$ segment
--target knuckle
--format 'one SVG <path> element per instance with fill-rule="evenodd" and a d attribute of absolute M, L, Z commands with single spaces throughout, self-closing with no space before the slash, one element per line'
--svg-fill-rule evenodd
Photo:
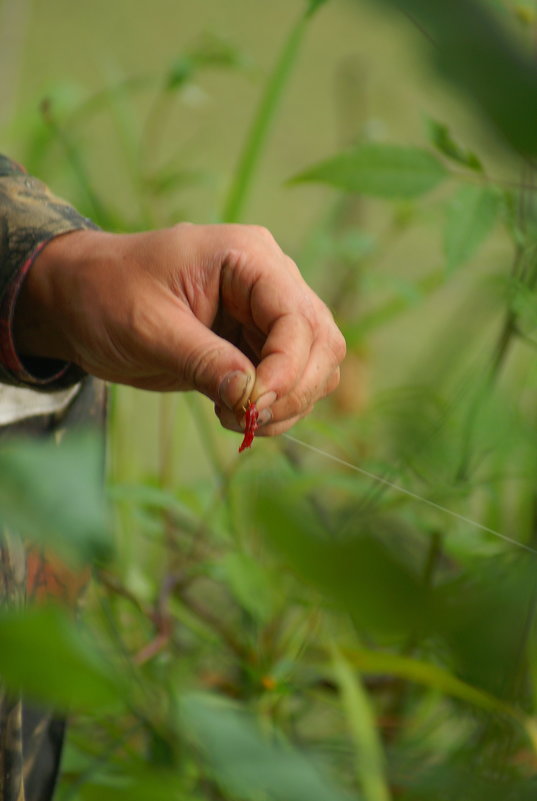
<path fill-rule="evenodd" d="M 326 391 L 325 389 L 327 395 L 331 393 L 339 386 L 341 375 L 340 369 L 338 367 L 332 374 L 329 379 L 326 386 Z"/>
<path fill-rule="evenodd" d="M 334 337 L 332 345 L 332 349 L 338 363 L 344 360 L 347 350 L 346 342 L 344 336 L 338 328 Z"/>
<path fill-rule="evenodd" d="M 302 389 L 292 391 L 289 396 L 289 406 L 290 414 L 294 416 L 299 416 L 305 413 L 305 411 L 313 404 L 313 392 L 308 388 L 300 388 Z"/>
<path fill-rule="evenodd" d="M 209 393 L 213 400 L 216 400 L 216 395 L 217 377 L 219 373 L 219 366 L 222 362 L 223 353 L 222 348 L 216 347 L 208 348 L 195 348 L 185 357 L 185 373 L 189 377 L 192 387 L 206 393 Z"/>
<path fill-rule="evenodd" d="M 269 229 L 264 226 L 260 225 L 250 225 L 249 228 L 258 238 L 267 240 L 274 241 L 274 238 L 272 234 Z"/>
<path fill-rule="evenodd" d="M 294 276 L 303 280 L 302 275 L 298 266 L 294 260 L 289 256 L 285 255 L 283 260 L 288 272 Z"/>

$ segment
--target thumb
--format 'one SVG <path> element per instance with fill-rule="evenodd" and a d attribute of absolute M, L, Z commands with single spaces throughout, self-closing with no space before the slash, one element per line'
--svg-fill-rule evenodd
<path fill-rule="evenodd" d="M 246 402 L 253 387 L 255 379 L 255 368 L 251 361 L 236 347 L 224 339 L 218 336 L 193 316 L 185 316 L 177 332 L 179 340 L 176 351 L 175 368 L 179 367 L 181 382 L 188 388 L 196 390 L 206 395 L 214 402 L 233 410 Z"/>

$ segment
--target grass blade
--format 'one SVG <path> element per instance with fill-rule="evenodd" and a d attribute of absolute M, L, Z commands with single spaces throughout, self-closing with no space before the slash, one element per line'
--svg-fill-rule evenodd
<path fill-rule="evenodd" d="M 352 739 L 356 748 L 358 780 L 364 795 L 365 801 L 390 801 L 391 796 L 385 775 L 385 759 L 374 715 L 368 696 L 357 671 L 352 669 L 349 663 L 335 645 L 331 647 L 334 670 Z"/>
<path fill-rule="evenodd" d="M 238 165 L 224 207 L 222 218 L 223 222 L 231 223 L 240 221 L 260 158 L 285 88 L 288 82 L 299 51 L 300 46 L 309 21 L 322 3 L 318 2 L 310 5 L 293 26 L 283 47 L 280 56 L 268 81 L 261 99 L 249 133 L 239 159 Z"/>

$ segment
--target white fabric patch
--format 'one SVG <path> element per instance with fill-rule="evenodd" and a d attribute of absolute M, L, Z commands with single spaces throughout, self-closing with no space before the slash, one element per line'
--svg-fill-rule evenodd
<path fill-rule="evenodd" d="M 80 383 L 65 390 L 47 393 L 6 385 L 0 383 L 0 425 L 5 425 L 40 415 L 61 412 L 66 408 L 77 393 L 80 387 Z"/>

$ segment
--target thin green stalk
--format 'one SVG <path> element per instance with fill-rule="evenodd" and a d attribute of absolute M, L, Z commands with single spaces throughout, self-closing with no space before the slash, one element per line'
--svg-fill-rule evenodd
<path fill-rule="evenodd" d="M 331 649 L 334 672 L 341 696 L 352 738 L 356 747 L 357 761 L 357 775 L 360 786 L 366 801 L 390 801 L 391 795 L 385 772 L 385 758 L 373 711 L 366 691 L 359 673 L 352 668 L 336 646 L 332 645 Z"/>
<path fill-rule="evenodd" d="M 194 420 L 203 443 L 204 448 L 212 467 L 219 480 L 224 482 L 226 473 L 226 469 L 219 452 L 212 431 L 208 424 L 207 419 L 201 406 L 199 398 L 194 396 L 192 393 L 187 393 L 185 397 L 189 409 Z"/>
<path fill-rule="evenodd" d="M 222 217 L 223 222 L 232 223 L 241 219 L 259 162 L 272 125 L 275 119 L 284 91 L 292 72 L 309 20 L 322 4 L 318 2 L 309 2 L 307 9 L 293 26 L 285 42 L 275 66 L 263 93 L 247 138 L 241 153 L 232 184 L 225 202 Z"/>
<path fill-rule="evenodd" d="M 462 443 L 462 452 L 459 466 L 456 473 L 456 481 L 461 482 L 467 480 L 474 442 L 475 426 L 480 410 L 483 399 L 491 392 L 503 368 L 516 335 L 517 316 L 512 309 L 508 308 L 505 314 L 503 324 L 492 353 L 490 364 L 482 386 L 479 385 L 475 398 L 472 402 L 468 413 L 463 432 Z M 526 233 L 527 196 L 533 184 L 531 171 L 527 182 L 523 172 L 521 184 L 526 188 L 520 192 L 518 203 L 518 224 L 522 232 Z M 511 269 L 511 279 L 516 280 L 524 275 L 524 264 L 525 246 L 515 242 L 513 262 Z"/>

